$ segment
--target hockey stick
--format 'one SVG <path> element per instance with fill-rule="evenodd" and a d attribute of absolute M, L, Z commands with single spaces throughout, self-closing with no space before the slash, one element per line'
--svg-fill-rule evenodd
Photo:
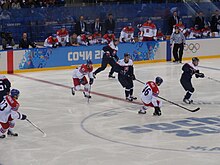
<path fill-rule="evenodd" d="M 206 76 L 205 75 L 206 78 L 214 81 L 220 83 L 220 81 L 210 77 Z"/>
<path fill-rule="evenodd" d="M 156 96 L 159 98 L 165 101 L 175 105 L 186 110 L 191 112 L 195 112 L 201 109 L 199 107 L 197 108 L 192 110 L 180 105 L 176 103 L 166 99 L 160 96 Z"/>
<path fill-rule="evenodd" d="M 91 84 L 88 92 L 88 94 L 89 94 L 87 99 L 87 103 L 89 103 L 90 96 L 91 90 Z"/>
<path fill-rule="evenodd" d="M 43 133 L 43 137 L 46 137 L 46 133 L 33 123 L 28 119 L 26 119 L 29 123 L 37 129 L 42 133 Z"/>
<path fill-rule="evenodd" d="M 143 81 L 136 79 L 135 80 L 142 84 L 145 84 Z"/>
<path fill-rule="evenodd" d="M 191 112 L 195 112 L 199 110 L 201 109 L 199 107 L 193 110 L 187 108 L 176 103 L 171 101 L 159 96 L 156 96 L 159 98 L 165 101 L 175 105 L 186 110 Z M 143 84 L 146 84 L 144 82 L 137 79 L 136 78 L 137 81 Z"/>

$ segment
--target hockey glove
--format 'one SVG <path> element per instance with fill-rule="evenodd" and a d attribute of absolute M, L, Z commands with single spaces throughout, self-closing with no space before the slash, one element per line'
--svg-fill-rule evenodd
<path fill-rule="evenodd" d="M 130 77 L 132 77 L 132 80 L 136 80 L 136 78 L 134 74 Z"/>
<path fill-rule="evenodd" d="M 204 78 L 206 76 L 202 73 L 196 73 L 195 76 L 197 78 Z"/>
<path fill-rule="evenodd" d="M 27 119 L 27 116 L 23 114 L 22 113 L 21 120 L 23 120 Z"/>
<path fill-rule="evenodd" d="M 94 81 L 94 79 L 92 78 L 90 78 L 89 84 L 92 85 Z"/>

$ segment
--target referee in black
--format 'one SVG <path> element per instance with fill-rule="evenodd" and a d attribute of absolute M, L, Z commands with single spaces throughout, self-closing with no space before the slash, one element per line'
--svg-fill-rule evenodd
<path fill-rule="evenodd" d="M 173 41 L 174 43 L 173 49 L 173 53 L 174 61 L 172 62 L 177 62 L 182 63 L 182 59 L 183 53 L 184 45 L 186 41 L 185 42 L 185 37 L 181 31 L 180 30 L 178 26 L 175 26 L 175 32 L 172 33 L 170 40 L 170 46 L 172 46 Z"/>

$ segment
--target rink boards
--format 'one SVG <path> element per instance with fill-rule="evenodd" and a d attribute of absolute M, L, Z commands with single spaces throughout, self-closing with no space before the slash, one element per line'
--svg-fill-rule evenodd
<path fill-rule="evenodd" d="M 106 45 L 94 45 L 92 46 L 67 47 L 53 48 L 39 48 L 24 50 L 20 50 L 0 51 L 0 73 L 11 73 L 33 71 L 47 70 L 68 69 L 86 62 L 84 61 L 90 58 L 93 62 L 94 66 L 98 66 L 101 62 L 102 57 L 103 53 L 102 48 Z M 118 53 L 119 58 L 123 58 L 123 54 L 128 52 L 131 56 L 135 63 L 143 63 L 169 61 L 172 59 L 172 52 L 169 41 L 163 41 L 157 42 L 152 42 L 123 43 L 119 44 L 119 48 Z M 184 56 L 183 56 L 185 60 L 195 56 L 202 58 L 213 58 L 220 57 L 220 49 L 218 49 L 220 41 L 220 38 L 212 38 L 210 39 L 200 39 L 188 40 L 184 48 Z"/>

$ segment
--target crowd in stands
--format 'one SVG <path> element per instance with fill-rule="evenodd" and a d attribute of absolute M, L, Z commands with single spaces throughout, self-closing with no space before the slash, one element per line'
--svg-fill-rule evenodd
<path fill-rule="evenodd" d="M 42 7 L 46 7 L 61 6 L 65 4 L 65 0 L 1 0 L 0 3 L 1 9 L 3 10 L 14 9 L 29 8 Z"/>
<path fill-rule="evenodd" d="M 173 11 L 172 15 L 168 19 L 167 26 L 168 24 L 168 36 L 163 34 L 161 28 L 163 27 L 158 27 L 151 18 L 146 18 L 146 22 L 142 22 L 141 24 L 135 25 L 131 23 L 127 23 L 124 27 L 121 27 L 121 31 L 119 36 L 115 36 L 116 22 L 112 14 L 108 14 L 107 19 L 101 22 L 99 17 L 96 17 L 92 24 L 87 24 L 85 20 L 83 15 L 81 15 L 74 25 L 74 30 L 70 32 L 68 28 L 64 25 L 60 26 L 60 29 L 51 33 L 51 36 L 49 36 L 45 39 L 44 44 L 45 47 L 49 47 L 72 46 L 78 46 L 82 45 L 87 46 L 97 44 L 107 44 L 119 37 L 119 41 L 124 43 L 127 42 L 153 41 L 164 40 L 169 39 L 169 37 L 174 31 L 177 26 L 187 39 L 200 38 L 215 37 L 219 37 L 220 27 L 220 13 L 217 9 L 208 21 L 206 20 L 202 11 L 198 12 L 196 17 L 193 21 L 194 21 L 193 27 L 186 27 L 184 23 L 180 17 L 177 11 Z M 15 44 L 13 38 L 10 33 L 8 34 L 2 35 L 2 41 L 3 49 L 12 48 Z M 36 47 L 37 45 L 29 40 L 26 33 L 22 33 L 22 38 L 19 44 L 19 48 L 23 48 Z M 43 2 L 44 1 L 40 1 L 28 0 L 27 4 Z M 57 2 L 58 1 L 52 0 L 46 0 L 48 4 Z M 2 1 L 3 4 L 2 7 L 6 7 L 6 3 L 11 1 Z M 14 0 L 11 3 L 11 7 L 13 3 L 17 3 L 20 1 Z M 137 30 L 139 32 L 136 34 Z"/>

